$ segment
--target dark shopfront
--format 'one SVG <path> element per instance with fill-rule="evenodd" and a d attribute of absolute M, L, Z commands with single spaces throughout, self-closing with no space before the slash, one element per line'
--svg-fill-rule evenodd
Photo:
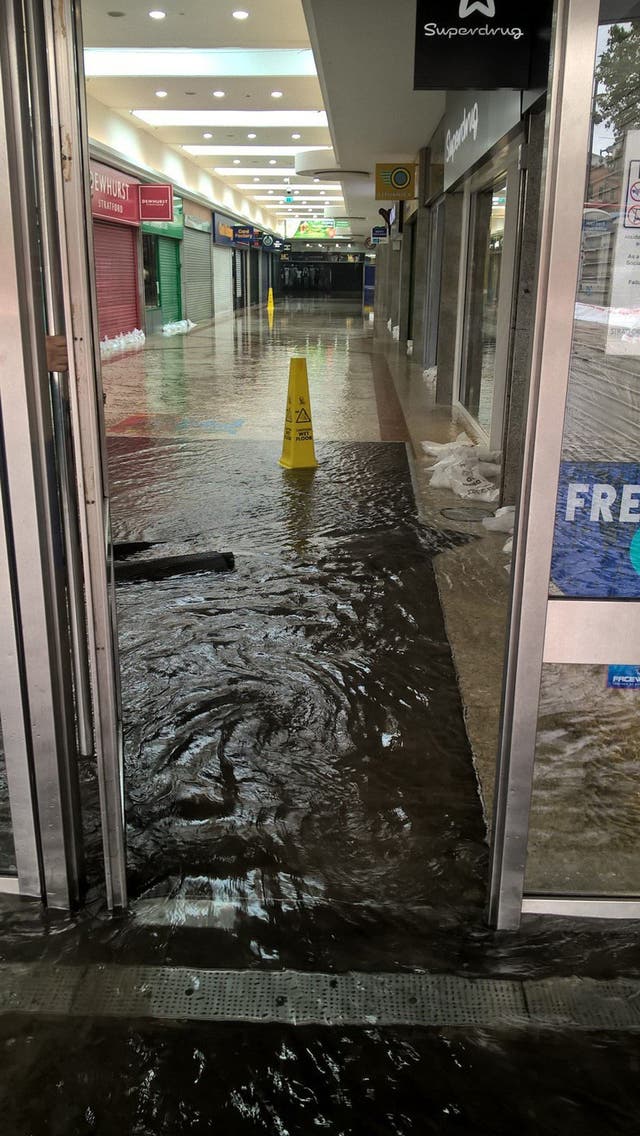
<path fill-rule="evenodd" d="M 285 251 L 280 258 L 280 285 L 283 293 L 291 295 L 323 295 L 335 298 L 362 297 L 364 255 L 357 253 L 342 253 Z"/>

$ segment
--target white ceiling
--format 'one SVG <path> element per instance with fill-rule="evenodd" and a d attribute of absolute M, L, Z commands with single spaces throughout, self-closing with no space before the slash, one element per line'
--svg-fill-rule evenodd
<path fill-rule="evenodd" d="M 445 92 L 413 90 L 413 72 L 416 8 L 415 0 L 314 0 L 302 0 L 336 153 L 341 168 L 370 171 L 370 178 L 344 181 L 344 190 L 349 213 L 366 215 L 368 224 L 381 224 L 377 211 L 382 202 L 375 202 L 375 166 L 377 162 L 414 160 L 420 148 L 427 144 L 444 111 Z"/>
<path fill-rule="evenodd" d="M 273 229 L 283 229 L 277 215 L 283 208 L 285 176 L 293 188 L 309 185 L 309 177 L 297 179 L 294 170 L 295 151 L 331 145 L 320 87 L 314 71 L 308 34 L 300 0 L 217 0 L 207 3 L 202 0 L 106 0 L 85 0 L 82 5 L 88 93 L 99 102 L 205 170 L 235 187 L 248 184 L 248 177 L 259 176 L 261 181 L 242 193 L 270 212 Z M 323 207 L 325 187 L 315 183 L 302 194 L 308 206 Z M 247 20 L 236 21 L 231 12 L 240 6 L 250 13 Z M 166 19 L 153 21 L 148 14 L 154 7 L 166 11 Z M 171 122 L 171 112 L 179 112 L 183 121 Z M 281 99 L 271 97 L 274 90 L 283 92 Z M 224 91 L 224 97 L 214 97 L 213 91 Z M 184 152 L 186 146 L 203 149 Z M 117 10 L 122 16 L 108 15 Z"/>
<path fill-rule="evenodd" d="M 224 153 L 188 152 L 189 160 L 234 186 L 246 185 L 254 174 L 261 177 L 255 191 L 243 190 L 244 195 L 256 199 L 274 186 L 273 228 L 278 228 L 277 215 L 282 209 L 284 171 L 293 189 L 309 185 L 309 176 L 295 178 L 293 155 L 268 156 L 270 148 L 332 146 L 342 168 L 369 171 L 370 178 L 343 180 L 347 214 L 367 217 L 353 226 L 360 233 L 379 221 L 374 193 L 374 170 L 377 161 L 411 161 L 429 139 L 444 109 L 444 93 L 412 91 L 415 0 L 396 0 L 391 6 L 375 0 L 197 0 L 106 0 L 82 0 L 85 47 L 105 49 L 93 65 L 88 58 L 88 90 L 93 98 L 186 157 L 183 146 L 223 146 Z M 327 111 L 328 125 L 268 125 L 260 116 L 274 111 L 287 114 Z M 151 115 L 153 124 L 131 114 L 135 112 L 187 112 L 187 124 L 169 125 Z M 321 204 L 321 192 L 335 196 L 335 190 L 317 184 L 303 192 L 306 201 Z M 242 112 L 240 123 L 227 125 L 219 119 L 226 112 Z M 148 12 L 156 6 L 167 12 L 164 20 L 150 20 Z M 239 6 L 249 12 L 249 18 L 239 22 L 231 14 Z M 311 46 L 319 75 L 309 74 Z M 272 90 L 283 91 L 282 98 L 272 99 Z M 213 90 L 224 90 L 224 98 L 213 97 Z M 191 124 L 189 112 L 200 112 Z"/>

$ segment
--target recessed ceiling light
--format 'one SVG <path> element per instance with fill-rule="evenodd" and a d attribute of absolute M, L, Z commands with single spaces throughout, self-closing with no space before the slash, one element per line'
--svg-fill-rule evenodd
<path fill-rule="evenodd" d="M 224 98 L 225 96 L 225 92 L 221 90 L 214 90 L 212 93 L 214 98 Z"/>
<path fill-rule="evenodd" d="M 299 140 L 301 137 L 302 136 L 298 133 L 293 133 L 290 137 L 294 140 Z"/>
<path fill-rule="evenodd" d="M 156 97 L 161 98 L 167 97 L 167 91 L 163 90 L 157 90 L 155 93 Z"/>
<path fill-rule="evenodd" d="M 234 19 L 240 20 L 244 20 L 249 17 L 249 13 L 245 10 L 236 10 L 231 13 Z"/>
<path fill-rule="evenodd" d="M 321 180 L 317 177 L 313 179 L 314 183 L 317 183 Z"/>
<path fill-rule="evenodd" d="M 209 132 L 207 132 L 203 134 L 203 137 L 206 139 L 210 139 L 214 136 Z"/>
<path fill-rule="evenodd" d="M 269 195 L 273 195 L 274 194 L 274 190 L 270 190 L 268 191 Z"/>
<path fill-rule="evenodd" d="M 299 195 L 300 190 L 295 190 L 294 193 L 294 195 Z"/>
<path fill-rule="evenodd" d="M 234 165 L 239 165 L 240 163 L 240 159 L 234 159 L 233 162 Z"/>
<path fill-rule="evenodd" d="M 283 97 L 283 92 L 278 90 L 275 90 L 271 92 L 271 97 L 275 99 L 279 99 L 279 98 Z"/>
<path fill-rule="evenodd" d="M 320 191 L 320 196 L 325 196 L 325 192 L 324 191 Z"/>
<path fill-rule="evenodd" d="M 166 12 L 162 10 L 151 10 L 148 14 L 151 19 L 158 20 L 163 20 L 166 16 Z"/>
<path fill-rule="evenodd" d="M 258 177 L 254 177 L 253 180 L 255 182 L 259 182 L 260 180 L 260 178 Z"/>
<path fill-rule="evenodd" d="M 269 162 L 270 165 L 274 165 L 277 164 L 275 159 L 271 159 Z"/>
<path fill-rule="evenodd" d="M 256 134 L 254 133 L 248 133 L 247 137 L 250 139 L 254 139 L 256 138 Z"/>

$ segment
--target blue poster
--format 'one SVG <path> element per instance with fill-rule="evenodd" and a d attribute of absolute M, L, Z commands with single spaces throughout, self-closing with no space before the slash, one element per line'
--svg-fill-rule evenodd
<path fill-rule="evenodd" d="M 608 669 L 608 674 L 607 687 L 617 689 L 636 690 L 640 689 L 640 666 L 636 665 L 626 665 L 618 664 L 616 665 L 610 665 Z"/>
<path fill-rule="evenodd" d="M 640 598 L 640 463 L 562 462 L 560 469 L 560 480 L 557 504 L 551 575 L 553 582 L 567 596 L 585 598 Z"/>

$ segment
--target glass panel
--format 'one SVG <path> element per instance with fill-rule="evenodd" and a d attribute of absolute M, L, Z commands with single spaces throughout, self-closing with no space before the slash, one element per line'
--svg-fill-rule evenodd
<path fill-rule="evenodd" d="M 16 872 L 16 864 L 12 825 L 10 812 L 9 797 L 2 730 L 2 725 L 0 721 L 0 874 L 12 874 Z"/>
<path fill-rule="evenodd" d="M 581 264 L 578 281 L 550 587 L 551 596 L 631 601 L 640 597 L 640 95 L 637 78 L 640 53 L 640 19 L 621 23 L 601 23 L 598 38 L 590 151 L 585 182 Z M 526 881 L 526 891 L 636 897 L 640 892 L 640 736 L 638 729 L 640 670 L 623 658 L 611 660 L 611 666 L 547 665 L 543 670 Z"/>
<path fill-rule="evenodd" d="M 505 175 L 499 181 L 474 195 L 473 204 L 473 218 L 467 304 L 465 359 L 463 405 L 485 430 L 490 430 L 495 373 L 498 307 L 503 248 L 507 185 Z"/>

